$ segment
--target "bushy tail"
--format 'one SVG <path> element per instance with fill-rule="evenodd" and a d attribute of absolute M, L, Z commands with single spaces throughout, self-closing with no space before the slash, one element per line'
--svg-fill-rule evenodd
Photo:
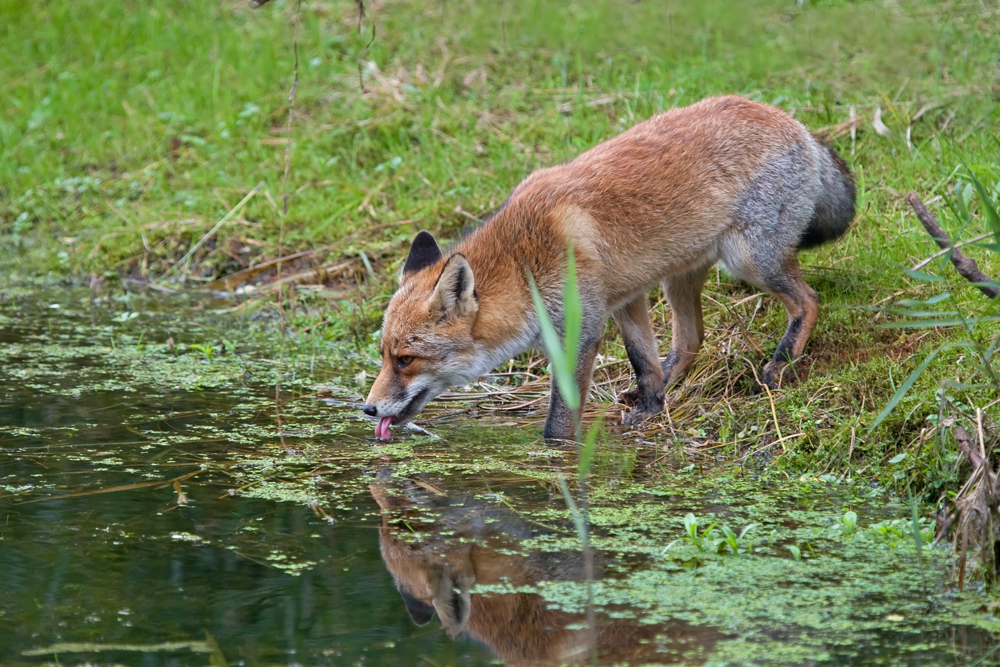
<path fill-rule="evenodd" d="M 830 162 L 823 166 L 821 175 L 822 191 L 815 205 L 814 214 L 798 245 L 799 249 L 812 248 L 841 237 L 849 228 L 855 216 L 856 195 L 853 175 L 845 161 L 832 149 L 824 145 L 817 139 Z"/>

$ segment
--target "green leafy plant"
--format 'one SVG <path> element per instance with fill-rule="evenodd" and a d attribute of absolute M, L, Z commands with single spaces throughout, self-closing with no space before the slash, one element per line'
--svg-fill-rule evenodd
<path fill-rule="evenodd" d="M 216 352 L 210 343 L 205 344 L 189 344 L 190 348 L 202 353 L 202 354 L 208 362 L 212 361 Z"/>
<path fill-rule="evenodd" d="M 942 389 L 953 388 L 964 389 L 991 387 L 1000 390 L 1000 378 L 992 366 L 993 359 L 1000 347 L 1000 328 L 996 324 L 1000 317 L 997 313 L 998 298 L 994 298 L 976 313 L 967 313 L 951 291 L 943 291 L 925 299 L 908 299 L 897 302 L 889 312 L 910 317 L 911 319 L 883 324 L 882 328 L 919 329 L 959 326 L 964 333 L 964 340 L 945 343 L 932 350 L 898 388 L 871 425 L 870 430 L 881 424 L 896 407 L 938 355 L 948 350 L 959 348 L 965 349 L 976 361 L 974 372 L 964 382 L 948 379 L 942 380 Z M 959 230 L 949 251 L 943 253 L 939 261 L 942 268 L 949 262 L 952 250 L 975 219 L 972 208 L 975 193 L 979 211 L 993 233 L 994 243 L 975 243 L 974 245 L 1000 255 L 1000 216 L 997 203 L 972 169 L 965 165 L 968 182 L 957 179 L 953 197 L 943 196 L 959 225 Z M 905 269 L 906 274 L 915 280 L 927 283 L 939 283 L 945 280 L 939 276 L 912 269 Z M 985 286 L 1000 288 L 1000 284 L 991 283 Z M 942 391 L 939 395 L 943 402 L 946 394 Z"/>
<path fill-rule="evenodd" d="M 919 536 L 921 546 L 932 542 L 934 537 L 934 525 L 926 519 L 918 519 L 916 523 L 916 529 L 915 533 L 912 517 L 908 519 L 897 519 L 887 520 L 872 524 L 869 528 L 876 536 L 889 542 L 890 546 L 895 547 L 911 542 L 916 543 L 916 536 Z"/>
<path fill-rule="evenodd" d="M 680 540 L 695 547 L 699 552 L 706 553 L 714 552 L 720 555 L 732 554 L 737 555 L 750 552 L 753 543 L 744 542 L 746 535 L 758 524 L 749 524 L 737 535 L 732 529 L 714 522 L 702 528 L 697 518 L 693 513 L 688 513 L 683 520 L 685 532 L 685 536 L 665 547 L 664 553 Z"/>
<path fill-rule="evenodd" d="M 858 528 L 858 515 L 853 511 L 848 509 L 840 519 L 842 528 L 846 534 L 853 534 L 857 532 Z"/>
<path fill-rule="evenodd" d="M 716 547 L 719 554 L 723 555 L 728 551 L 735 555 L 739 555 L 742 553 L 748 553 L 752 547 L 752 543 L 744 543 L 743 541 L 748 532 L 755 527 L 756 524 L 749 524 L 742 530 L 738 536 L 729 528 L 725 526 L 720 527 L 723 536 Z"/>
<path fill-rule="evenodd" d="M 896 546 L 900 539 L 907 537 L 908 527 L 905 521 L 899 519 L 887 520 L 870 525 L 870 529 L 880 536 L 890 541 L 891 546 Z"/>
<path fill-rule="evenodd" d="M 683 518 L 686 535 L 682 539 L 698 549 L 698 551 L 705 551 L 707 546 L 714 546 L 717 533 L 717 523 L 712 523 L 703 529 L 699 529 L 699 522 L 693 513 L 689 513 Z"/>

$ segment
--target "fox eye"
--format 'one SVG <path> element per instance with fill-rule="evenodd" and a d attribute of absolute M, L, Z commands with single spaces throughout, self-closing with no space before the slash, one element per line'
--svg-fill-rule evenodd
<path fill-rule="evenodd" d="M 408 366 L 413 361 L 414 357 L 408 355 L 404 355 L 397 358 L 397 365 L 401 368 Z"/>

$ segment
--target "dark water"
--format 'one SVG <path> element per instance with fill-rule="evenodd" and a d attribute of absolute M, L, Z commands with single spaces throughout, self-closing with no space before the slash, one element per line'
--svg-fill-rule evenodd
<path fill-rule="evenodd" d="M 272 320 L 222 312 L 233 303 L 152 295 L 94 303 L 87 291 L 11 287 L 0 295 L 0 664 L 257 665 L 447 665 L 587 663 L 586 588 L 578 542 L 553 476 L 573 473 L 573 452 L 549 449 L 532 427 L 490 427 L 444 411 L 425 425 L 434 435 L 402 431 L 386 446 L 345 402 L 358 398 L 351 355 L 325 343 L 282 336 Z M 785 485 L 690 467 L 654 451 L 611 437 L 597 458 L 591 498 L 597 558 L 598 644 L 601 664 L 971 664 L 993 648 L 998 625 L 987 599 L 973 590 L 960 594 L 949 589 L 946 553 L 927 548 L 920 564 L 910 537 L 882 537 L 872 526 L 908 515 L 909 511 L 865 490 L 806 477 Z M 735 554 L 682 540 L 686 513 L 735 529 L 754 524 Z M 859 514 L 857 531 L 843 527 L 846 507 Z"/>

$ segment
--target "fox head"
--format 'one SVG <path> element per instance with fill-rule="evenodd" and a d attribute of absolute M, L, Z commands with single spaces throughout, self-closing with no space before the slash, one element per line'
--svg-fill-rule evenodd
<path fill-rule="evenodd" d="M 414 239 L 400 278 L 400 284 L 385 312 L 381 340 L 382 368 L 367 398 L 364 412 L 394 425 L 407 423 L 432 399 L 450 386 L 470 381 L 479 374 L 474 371 L 476 347 L 472 334 L 479 308 L 472 269 L 464 255 L 455 253 L 445 257 L 431 234 L 422 231 Z"/>

